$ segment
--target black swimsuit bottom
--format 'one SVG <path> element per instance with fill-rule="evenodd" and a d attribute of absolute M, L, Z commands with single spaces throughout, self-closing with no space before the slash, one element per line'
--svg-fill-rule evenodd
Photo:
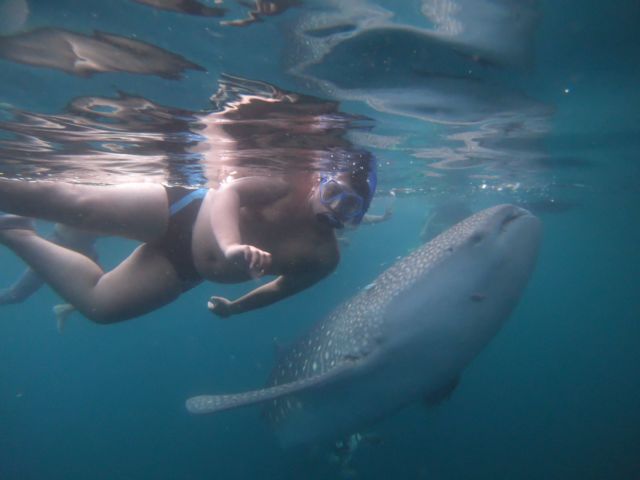
<path fill-rule="evenodd" d="M 183 284 L 182 291 L 187 291 L 200 283 L 203 279 L 197 271 L 193 260 L 192 249 L 192 241 L 194 224 L 207 189 L 196 190 L 183 187 L 165 187 L 169 204 L 170 214 L 168 226 L 164 235 L 158 240 L 153 242 L 153 245 L 161 250 L 172 265 Z"/>

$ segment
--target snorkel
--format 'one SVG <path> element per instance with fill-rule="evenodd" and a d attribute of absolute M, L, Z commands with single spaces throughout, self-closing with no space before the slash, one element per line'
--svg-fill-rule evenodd
<path fill-rule="evenodd" d="M 370 162 L 370 169 L 368 173 L 367 179 L 368 193 L 365 197 L 363 207 L 360 213 L 357 217 L 353 219 L 353 224 L 356 225 L 360 224 L 365 214 L 368 210 L 370 206 L 376 190 L 377 186 L 377 174 L 376 161 L 374 156 Z"/>

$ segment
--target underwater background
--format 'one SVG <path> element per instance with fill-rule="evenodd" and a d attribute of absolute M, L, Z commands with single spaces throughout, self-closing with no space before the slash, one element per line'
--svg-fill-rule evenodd
<path fill-rule="evenodd" d="M 115 183 L 141 177 L 164 179 L 166 167 L 188 173 L 174 183 L 199 183 L 200 176 L 181 140 L 194 138 L 192 116 L 220 107 L 220 85 L 240 95 L 271 95 L 276 89 L 340 103 L 340 111 L 367 125 L 346 126 L 353 143 L 377 155 L 379 184 L 371 213 L 394 209 L 391 219 L 348 232 L 337 271 L 314 287 L 273 306 L 224 320 L 212 316 L 205 303 L 212 294 L 235 298 L 250 286 L 202 284 L 162 310 L 116 325 L 98 326 L 75 314 L 60 333 L 51 308 L 61 300 L 46 286 L 22 304 L 0 307 L 0 479 L 327 479 L 331 478 L 482 479 L 640 479 L 640 164 L 640 41 L 637 34 L 640 6 L 637 1 L 432 0 L 213 2 L 0 0 L 0 172 L 3 176 L 36 179 L 58 178 L 89 183 Z M 190 416 L 183 400 L 197 393 L 241 391 L 261 387 L 269 374 L 276 345 L 288 344 L 345 300 L 363 288 L 396 259 L 419 246 L 424 225 L 438 228 L 433 216 L 457 201 L 473 212 L 498 203 L 514 203 L 530 209 L 544 221 L 544 238 L 536 269 L 520 303 L 499 334 L 462 375 L 462 381 L 449 400 L 433 409 L 416 404 L 369 428 L 380 441 L 359 446 L 345 469 L 322 452 L 303 453 L 282 450 L 256 407 L 208 417 Z M 110 238 L 97 241 L 104 267 L 114 267 L 136 244 Z M 26 267 L 5 248 L 0 249 L 0 286 L 9 286 Z M 148 118 L 116 115 L 138 109 L 138 100 L 149 101 Z M 271 147 L 259 168 L 273 168 L 282 151 Z"/>

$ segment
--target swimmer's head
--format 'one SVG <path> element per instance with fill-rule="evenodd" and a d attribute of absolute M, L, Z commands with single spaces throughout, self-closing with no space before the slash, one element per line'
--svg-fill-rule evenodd
<path fill-rule="evenodd" d="M 317 214 L 319 220 L 334 228 L 343 228 L 344 224 L 351 223 L 356 223 L 358 218 L 362 216 L 364 207 L 364 199 L 357 193 L 345 182 L 338 177 L 322 176 L 320 182 L 318 193 L 320 203 L 326 209 Z"/>
<path fill-rule="evenodd" d="M 348 170 L 333 174 L 325 173 L 320 176 L 319 199 L 324 210 L 318 214 L 318 219 L 334 228 L 343 228 L 345 224 L 355 225 L 359 224 L 369 207 L 376 189 L 377 179 L 375 165 L 375 159 L 369 154 L 357 152 L 351 154 L 349 159 Z"/>

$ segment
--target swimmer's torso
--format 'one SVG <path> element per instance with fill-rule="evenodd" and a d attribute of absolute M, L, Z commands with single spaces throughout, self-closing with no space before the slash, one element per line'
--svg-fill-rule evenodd
<path fill-rule="evenodd" d="M 300 212 L 306 205 L 307 200 L 292 192 L 281 199 L 260 207 L 242 207 L 240 211 L 239 228 L 243 244 L 252 245 L 272 254 L 272 265 L 264 274 L 273 275 L 303 273 L 311 269 L 323 268 L 331 268 L 337 264 L 339 253 L 333 230 L 325 227 L 306 212 Z M 251 278 L 245 266 L 238 266 L 226 259 L 213 234 L 212 224 L 211 205 L 214 200 L 215 192 L 209 192 L 203 202 L 194 226 L 192 250 L 194 263 L 199 273 L 207 280 L 223 283 L 250 280 Z"/>

